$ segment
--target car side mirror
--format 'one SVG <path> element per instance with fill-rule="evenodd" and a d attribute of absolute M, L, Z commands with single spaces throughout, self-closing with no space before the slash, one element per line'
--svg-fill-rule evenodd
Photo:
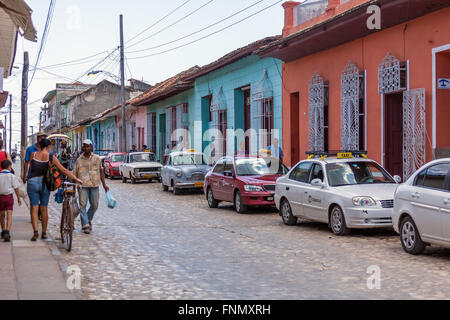
<path fill-rule="evenodd" d="M 317 187 L 324 188 L 325 186 L 325 185 L 321 179 L 314 179 L 313 181 L 312 179 L 311 185 L 315 187 Z"/>
<path fill-rule="evenodd" d="M 402 182 L 402 178 L 400 176 L 396 175 L 393 177 L 395 182 L 399 184 Z"/>
<path fill-rule="evenodd" d="M 233 177 L 234 176 L 232 171 L 224 171 L 224 176 L 227 177 Z"/>

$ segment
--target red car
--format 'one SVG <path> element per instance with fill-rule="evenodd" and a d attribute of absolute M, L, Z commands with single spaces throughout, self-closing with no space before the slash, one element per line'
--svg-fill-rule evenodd
<path fill-rule="evenodd" d="M 119 166 L 119 165 L 123 163 L 126 158 L 127 154 L 125 153 L 110 153 L 104 160 L 104 165 L 105 177 L 108 178 L 112 179 L 115 177 L 120 177 Z"/>
<path fill-rule="evenodd" d="M 220 202 L 224 201 L 234 203 L 235 208 L 238 213 L 244 213 L 249 206 L 275 206 L 274 198 L 276 183 L 277 179 L 288 172 L 287 168 L 281 164 L 279 160 L 274 158 L 248 157 L 226 157 L 219 160 L 211 171 L 209 171 L 205 178 L 204 190 L 210 208 L 217 208 Z"/>

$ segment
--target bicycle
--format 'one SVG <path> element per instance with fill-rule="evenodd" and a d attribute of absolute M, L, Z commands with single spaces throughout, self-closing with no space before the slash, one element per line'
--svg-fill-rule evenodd
<path fill-rule="evenodd" d="M 62 183 L 63 189 L 63 200 L 61 220 L 60 230 L 62 243 L 64 244 L 68 252 L 71 252 L 72 246 L 72 236 L 74 228 L 74 221 L 77 215 L 74 215 L 72 204 L 72 199 L 76 196 L 77 188 L 79 188 L 79 185 L 73 183 L 67 182 Z"/>

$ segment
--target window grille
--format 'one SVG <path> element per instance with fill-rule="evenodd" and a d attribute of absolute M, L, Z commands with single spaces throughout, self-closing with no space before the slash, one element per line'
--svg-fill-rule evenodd
<path fill-rule="evenodd" d="M 221 86 L 216 94 L 212 98 L 211 105 L 210 109 L 212 118 L 211 125 L 211 129 L 213 129 L 214 133 L 213 132 L 214 140 L 215 156 L 217 157 L 226 156 L 226 147 L 227 139 L 226 141 L 227 119 L 227 103 L 226 98 L 223 91 L 223 87 Z"/>
<path fill-rule="evenodd" d="M 426 160 L 426 124 L 425 101 L 425 88 L 409 90 L 403 93 L 403 132 L 404 136 L 403 149 L 403 170 L 404 180 L 408 179 L 415 171 L 425 164 Z"/>
<path fill-rule="evenodd" d="M 360 92 L 362 88 L 360 86 L 363 81 L 360 81 L 360 73 L 356 65 L 351 62 L 349 62 L 341 74 L 341 150 L 350 150 L 355 151 L 360 150 L 359 136 L 360 134 Z"/>
<path fill-rule="evenodd" d="M 257 138 L 259 143 L 258 148 L 266 148 L 272 144 L 272 137 L 274 126 L 274 118 L 273 109 L 274 105 L 273 96 L 273 87 L 272 83 L 268 77 L 268 73 L 265 69 L 262 79 L 256 84 L 252 95 L 253 107 L 252 109 L 253 127 L 257 132 Z"/>
<path fill-rule="evenodd" d="M 318 73 L 315 73 L 309 83 L 309 131 L 310 151 L 324 151 L 325 147 L 324 134 L 324 120 L 325 86 L 323 79 Z"/>
<path fill-rule="evenodd" d="M 378 68 L 379 94 L 386 94 L 406 90 L 406 65 L 401 63 L 397 58 L 390 53 L 388 53 L 381 63 Z"/>

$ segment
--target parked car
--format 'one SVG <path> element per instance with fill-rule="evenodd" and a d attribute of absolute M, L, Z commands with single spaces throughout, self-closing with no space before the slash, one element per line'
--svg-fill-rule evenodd
<path fill-rule="evenodd" d="M 125 153 L 111 153 L 105 158 L 104 163 L 104 167 L 105 177 L 108 178 L 112 179 L 116 177 L 121 177 L 119 167 L 126 159 L 127 154 Z"/>
<path fill-rule="evenodd" d="M 274 202 L 275 182 L 281 175 L 287 172 L 287 168 L 274 158 L 248 157 L 225 157 L 219 160 L 211 171 L 206 174 L 204 189 L 208 203 L 210 208 L 217 208 L 220 202 L 224 201 L 234 203 L 235 208 L 238 213 L 244 213 L 249 206 L 275 206 Z"/>
<path fill-rule="evenodd" d="M 395 194 L 394 202 L 393 223 L 395 231 L 400 234 L 402 247 L 408 253 L 415 255 L 422 253 L 427 245 L 435 245 L 450 248 L 450 158 L 433 161 L 424 166 L 417 171 L 403 184 L 399 186 Z"/>
<path fill-rule="evenodd" d="M 129 178 L 134 185 L 137 181 L 145 180 L 149 180 L 150 182 L 153 180 L 158 180 L 160 181 L 162 165 L 156 161 L 155 153 L 139 152 L 134 153 L 130 153 L 127 155 L 124 163 L 120 164 L 119 169 L 123 184 L 126 183 Z"/>
<path fill-rule="evenodd" d="M 161 170 L 161 177 L 163 190 L 168 191 L 170 186 L 172 188 L 175 195 L 179 193 L 181 189 L 203 189 L 205 176 L 206 174 L 211 168 L 207 163 L 203 154 L 194 152 L 174 152 L 169 155 L 166 161 L 166 163 Z"/>
<path fill-rule="evenodd" d="M 392 215 L 394 194 L 401 177 L 393 178 L 387 171 L 374 161 L 367 159 L 355 157 L 352 155 L 336 154 L 336 156 L 328 157 L 314 158 L 302 161 L 292 168 L 287 175 L 279 179 L 276 184 L 275 201 L 283 221 L 287 225 L 295 225 L 299 218 L 328 224 L 334 234 L 339 235 L 345 235 L 349 233 L 351 228 L 367 228 L 392 227 Z"/>

